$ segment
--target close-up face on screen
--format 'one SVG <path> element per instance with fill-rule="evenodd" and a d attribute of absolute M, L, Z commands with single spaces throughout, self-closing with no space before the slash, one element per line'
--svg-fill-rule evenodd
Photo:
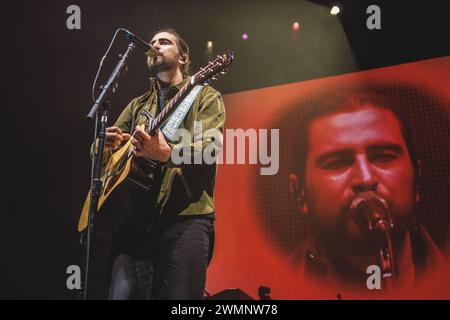
<path fill-rule="evenodd" d="M 217 268 L 222 273 L 225 263 L 235 279 L 254 287 L 260 283 L 271 284 L 273 296 L 288 298 L 320 297 L 329 298 L 335 296 L 361 298 L 379 297 L 389 285 L 397 298 L 420 297 L 420 286 L 433 290 L 435 297 L 445 296 L 447 291 L 442 281 L 447 269 L 449 217 L 446 213 L 449 188 L 449 100 L 445 88 L 437 81 L 423 81 L 419 75 L 425 70 L 443 80 L 442 70 L 448 68 L 449 60 L 444 58 L 263 89 L 228 96 L 228 105 L 236 106 L 251 102 L 247 107 L 257 115 L 250 120 L 237 117 L 227 120 L 230 127 L 244 128 L 248 142 L 256 142 L 258 148 L 268 144 L 259 163 L 238 168 L 224 164 L 218 187 L 233 193 L 234 202 L 223 203 L 224 211 L 231 211 L 241 200 L 245 205 L 236 217 L 229 217 L 229 226 L 236 238 L 251 240 L 257 248 L 246 249 L 238 242 L 223 250 L 241 251 L 256 278 L 250 280 L 243 275 L 241 261 L 222 261 Z M 371 282 L 377 272 L 392 274 L 392 281 Z M 392 250 L 389 258 L 381 259 L 380 251 Z M 224 145 L 224 160 L 232 150 Z M 389 264 L 385 270 L 375 268 L 383 263 Z M 239 177 L 239 190 L 234 187 L 235 177 Z M 255 135 L 243 125 L 258 129 Z M 274 174 L 263 174 L 264 167 Z M 370 285 L 382 287 L 380 293 Z"/>

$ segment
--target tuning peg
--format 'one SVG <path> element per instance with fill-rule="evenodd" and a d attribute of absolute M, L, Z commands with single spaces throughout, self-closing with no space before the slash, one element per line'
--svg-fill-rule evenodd
<path fill-rule="evenodd" d="M 225 74 L 229 71 L 225 69 L 221 71 L 220 70 L 220 74 L 224 75 Z"/>
<path fill-rule="evenodd" d="M 211 79 L 214 80 L 218 80 L 218 78 L 215 74 L 214 77 L 213 75 Z"/>

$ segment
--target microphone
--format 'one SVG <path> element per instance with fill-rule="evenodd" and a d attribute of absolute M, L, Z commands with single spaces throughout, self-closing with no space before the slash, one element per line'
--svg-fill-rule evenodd
<path fill-rule="evenodd" d="M 156 57 L 158 54 L 158 50 L 154 47 L 150 45 L 143 40 L 139 37 L 131 32 L 125 29 L 121 28 L 122 31 L 124 32 L 127 39 L 134 43 L 138 46 L 147 51 L 145 53 L 148 57 L 152 58 Z"/>
<path fill-rule="evenodd" d="M 364 192 L 358 195 L 357 199 L 354 199 L 350 206 L 351 210 L 357 214 L 357 220 L 361 223 L 365 222 L 369 231 L 378 231 L 385 232 L 389 231 L 389 229 L 394 227 L 393 223 L 389 215 L 389 209 L 386 200 L 381 197 L 373 191 L 367 191 L 369 192 Z"/>
<path fill-rule="evenodd" d="M 386 200 L 373 191 L 367 191 L 359 194 L 352 202 L 350 208 L 356 215 L 356 219 L 363 227 L 366 222 L 366 226 L 370 234 L 375 237 L 378 249 L 378 257 L 382 276 L 386 283 L 388 292 L 392 292 L 393 281 L 396 270 L 391 231 L 395 227 L 390 216 L 390 211 Z"/>

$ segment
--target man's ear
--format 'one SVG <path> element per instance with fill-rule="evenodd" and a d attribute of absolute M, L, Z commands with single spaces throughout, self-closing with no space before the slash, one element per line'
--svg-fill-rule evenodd
<path fill-rule="evenodd" d="M 308 205 L 305 198 L 304 194 L 304 190 L 302 186 L 301 188 L 300 180 L 297 174 L 291 173 L 289 176 L 289 190 L 291 195 L 295 200 L 297 204 L 299 212 L 302 214 L 308 214 Z"/>
<path fill-rule="evenodd" d="M 423 175 L 423 162 L 420 160 L 416 160 L 415 173 L 415 200 L 417 204 L 420 200 L 421 194 L 421 183 Z"/>
<path fill-rule="evenodd" d="M 181 54 L 179 59 L 180 61 L 180 63 L 185 64 L 189 61 L 189 55 L 185 53 L 186 54 Z"/>

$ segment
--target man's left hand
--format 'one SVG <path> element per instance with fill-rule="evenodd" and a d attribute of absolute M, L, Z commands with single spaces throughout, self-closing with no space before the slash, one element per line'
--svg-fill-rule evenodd
<path fill-rule="evenodd" d="M 159 128 L 154 136 L 148 134 L 141 128 L 137 126 L 132 139 L 132 144 L 134 148 L 133 152 L 136 157 L 143 157 L 162 162 L 166 162 L 170 159 L 171 153 L 171 148 L 167 143 L 161 131 L 160 132 Z"/>

